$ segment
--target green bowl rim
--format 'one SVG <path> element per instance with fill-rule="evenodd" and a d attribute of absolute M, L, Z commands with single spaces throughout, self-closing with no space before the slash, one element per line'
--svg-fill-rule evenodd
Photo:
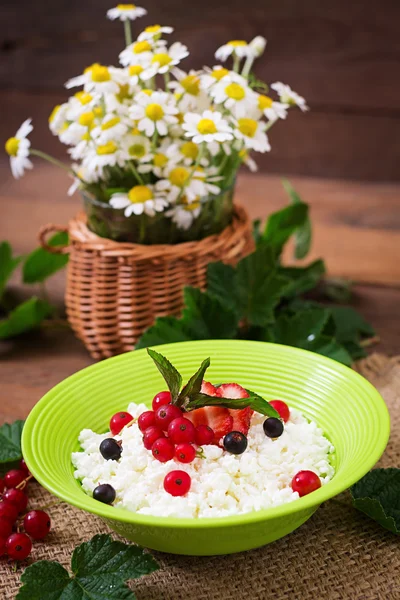
<path fill-rule="evenodd" d="M 55 386 L 41 398 L 29 413 L 23 429 L 21 442 L 23 455 L 29 469 L 37 481 L 52 494 L 73 506 L 106 519 L 146 526 L 165 528 L 212 527 L 228 527 L 259 522 L 290 515 L 294 513 L 318 507 L 322 503 L 347 489 L 367 473 L 377 462 L 385 450 L 390 434 L 390 416 L 386 405 L 381 395 L 371 383 L 354 370 L 330 358 L 305 350 L 280 344 L 245 340 L 197 340 L 155 346 L 161 352 L 173 346 L 187 344 L 208 344 L 212 341 L 227 342 L 236 345 L 267 345 L 273 348 L 283 348 L 287 351 L 299 356 L 306 355 L 308 359 L 324 365 L 351 377 L 363 386 L 367 387 L 379 411 L 379 424 L 381 431 L 380 441 L 371 451 L 369 459 L 364 462 L 363 467 L 353 472 L 352 476 L 342 480 L 335 475 L 332 480 L 311 494 L 276 507 L 226 517 L 192 518 L 177 518 L 142 515 L 123 509 L 103 504 L 93 499 L 81 489 L 85 501 L 89 501 L 89 506 L 83 506 L 75 494 L 65 493 L 56 486 L 53 486 L 51 480 L 37 475 L 31 461 L 29 438 L 37 417 L 46 403 L 51 400 L 53 395 L 67 382 L 80 376 L 84 372 L 97 369 L 105 362 L 125 360 L 128 354 L 147 351 L 144 349 L 136 350 L 119 355 L 94 364 L 78 371 Z"/>

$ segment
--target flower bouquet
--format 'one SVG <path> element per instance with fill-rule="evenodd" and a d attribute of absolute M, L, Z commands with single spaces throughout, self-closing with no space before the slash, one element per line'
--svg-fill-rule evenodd
<path fill-rule="evenodd" d="M 252 72 L 253 62 L 264 53 L 266 40 L 259 36 L 250 41 L 233 40 L 219 48 L 215 55 L 220 64 L 232 59 L 232 69 L 218 65 L 185 72 L 178 66 L 189 54 L 187 47 L 178 41 L 169 45 L 163 37 L 173 32 L 172 27 L 156 25 L 147 28 L 132 42 L 131 21 L 146 14 L 145 9 L 129 4 L 122 4 L 108 11 L 108 18 L 123 21 L 126 46 L 119 56 L 121 67 L 93 64 L 65 84 L 68 89 L 81 88 L 63 104 L 55 107 L 49 119 L 50 129 L 68 149 L 73 164 L 69 167 L 45 153 L 31 148 L 28 136 L 33 129 L 29 119 L 5 145 L 10 158 L 12 173 L 17 178 L 33 166 L 28 156 L 39 156 L 67 170 L 74 180 L 68 194 L 81 190 L 89 229 L 103 237 L 143 244 L 168 244 L 199 240 L 222 231 L 232 221 L 234 185 L 238 169 L 243 162 L 252 170 L 257 169 L 251 152 L 268 152 L 270 148 L 267 132 L 278 121 L 286 118 L 289 108 L 296 105 L 305 112 L 307 107 L 304 99 L 279 81 L 271 85 L 275 98 L 268 96 L 268 86 L 256 79 Z"/>

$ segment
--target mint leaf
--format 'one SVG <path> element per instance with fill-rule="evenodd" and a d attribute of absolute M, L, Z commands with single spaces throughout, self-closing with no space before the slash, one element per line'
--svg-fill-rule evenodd
<path fill-rule="evenodd" d="M 304 227 L 308 219 L 308 206 L 303 203 L 295 203 L 281 210 L 271 214 L 266 224 L 265 230 L 263 234 L 263 241 L 273 248 L 277 256 L 281 254 L 283 247 L 288 240 L 300 227 Z"/>
<path fill-rule="evenodd" d="M 159 371 L 166 382 L 171 394 L 173 404 L 177 400 L 180 390 L 182 382 L 182 378 L 180 374 L 174 366 L 169 362 L 167 358 L 162 355 L 154 350 L 148 348 L 147 351 L 149 355 L 153 360 Z"/>
<path fill-rule="evenodd" d="M 381 526 L 396 534 L 400 534 L 400 468 L 379 468 L 373 470 L 362 478 L 359 482 L 352 486 L 350 490 L 355 508 L 356 508 L 378 522 Z"/>
<path fill-rule="evenodd" d="M 278 412 L 266 401 L 260 396 L 249 390 L 245 390 L 251 395 L 248 398 L 236 399 L 223 398 L 211 396 L 201 393 L 194 394 L 191 396 L 190 401 L 186 403 L 184 407 L 186 411 L 190 411 L 207 406 L 221 406 L 232 409 L 242 409 L 247 407 L 251 407 L 255 411 L 270 417 L 280 418 Z"/>
<path fill-rule="evenodd" d="M 352 357 L 349 353 L 346 347 L 334 339 L 326 335 L 321 335 L 309 344 L 305 349 L 309 350 L 328 357 L 350 367 L 352 364 Z"/>
<path fill-rule="evenodd" d="M 89 542 L 85 542 L 76 548 L 73 553 L 71 563 L 73 573 L 72 577 L 58 562 L 46 561 L 39 561 L 28 567 L 21 576 L 22 585 L 17 596 L 17 600 L 135 600 L 135 594 L 126 586 L 125 581 L 129 579 L 134 579 L 157 570 L 158 566 L 150 554 L 146 553 L 139 547 L 112 540 L 111 535 L 101 534 L 93 537 Z"/>
<path fill-rule="evenodd" d="M 196 373 L 192 376 L 188 382 L 184 387 L 179 395 L 178 400 L 176 403 L 178 406 L 182 406 L 184 404 L 185 398 L 190 397 L 195 394 L 198 394 L 200 391 L 205 372 L 210 365 L 210 358 L 203 361 L 200 367 Z"/>
<path fill-rule="evenodd" d="M 192 339 L 229 339 L 236 336 L 238 325 L 237 318 L 234 312 L 206 292 L 201 292 L 199 289 L 191 287 L 185 287 L 184 294 L 185 307 L 182 314 L 182 322 L 184 331 Z"/>
<path fill-rule="evenodd" d="M 287 278 L 289 282 L 284 292 L 285 299 L 298 295 L 302 294 L 315 288 L 322 278 L 325 272 L 325 263 L 321 260 L 317 260 L 305 267 L 281 267 L 277 270 L 279 274 Z"/>
<path fill-rule="evenodd" d="M 240 313 L 238 302 L 238 293 L 237 286 L 238 286 L 236 270 L 231 266 L 218 261 L 214 263 L 210 263 L 207 267 L 207 293 L 216 298 L 224 305 L 236 313 Z"/>
<path fill-rule="evenodd" d="M 363 337 L 372 337 L 375 333 L 373 327 L 355 310 L 351 307 L 343 306 L 330 306 L 330 310 L 333 318 L 336 330 L 335 336 L 338 341 L 343 342 L 354 342 Z"/>
<path fill-rule="evenodd" d="M 68 255 L 60 254 L 53 254 L 43 248 L 39 247 L 29 254 L 24 263 L 23 268 L 23 282 L 30 284 L 41 282 L 61 269 L 68 263 Z M 66 245 L 68 242 L 68 234 L 65 232 L 58 232 L 50 238 L 48 245 L 53 246 Z"/>
<path fill-rule="evenodd" d="M 182 322 L 175 317 L 169 316 L 157 318 L 154 325 L 149 328 L 142 336 L 136 345 L 136 349 L 145 348 L 166 343 L 172 343 L 192 340 L 193 338 L 185 332 Z"/>
<path fill-rule="evenodd" d="M 6 319 L 0 320 L 0 339 L 10 338 L 18 335 L 36 327 L 48 316 L 53 312 L 51 305 L 44 301 L 36 297 L 33 297 L 24 302 L 11 312 Z"/>
<path fill-rule="evenodd" d="M 22 257 L 12 257 L 12 250 L 11 245 L 5 241 L 0 244 L 0 300 L 2 296 L 6 285 L 13 272 L 18 265 L 22 259 Z"/>
<path fill-rule="evenodd" d="M 330 310 L 327 308 L 317 307 L 307 310 L 297 311 L 294 316 L 288 317 L 284 315 L 279 317 L 275 326 L 275 336 L 281 343 L 299 347 L 306 348 L 320 336 L 330 317 Z"/>
<path fill-rule="evenodd" d="M 312 235 L 311 222 L 309 216 L 307 215 L 303 223 L 297 227 L 294 234 L 295 238 L 295 259 L 303 259 L 309 252 L 312 239 Z M 305 204 L 288 180 L 284 179 L 282 182 L 284 188 L 293 204 Z"/>
<path fill-rule="evenodd" d="M 21 437 L 24 424 L 24 420 L 18 420 L 10 424 L 6 423 L 0 427 L 0 463 L 6 463 L 16 461 L 22 459 L 21 442 Z"/>

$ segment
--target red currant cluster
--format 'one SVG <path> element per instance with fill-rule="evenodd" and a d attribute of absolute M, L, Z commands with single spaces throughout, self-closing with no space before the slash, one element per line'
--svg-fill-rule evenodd
<path fill-rule="evenodd" d="M 33 510 L 25 513 L 28 503 L 28 496 L 25 491 L 28 483 L 32 476 L 22 458 L 19 469 L 9 470 L 0 481 L 0 557 L 6 556 L 15 560 L 23 560 L 31 553 L 32 545 L 31 539 L 38 540 L 44 539 L 50 531 L 51 522 L 48 514 L 42 510 Z M 21 532 L 22 526 L 25 532 Z"/>

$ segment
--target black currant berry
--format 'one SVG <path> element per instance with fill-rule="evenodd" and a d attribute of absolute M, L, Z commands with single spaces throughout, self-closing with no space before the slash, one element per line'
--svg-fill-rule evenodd
<path fill-rule="evenodd" d="M 265 420 L 263 424 L 264 433 L 268 437 L 273 438 L 277 438 L 281 436 L 284 430 L 283 422 L 279 419 L 274 417 L 270 417 Z"/>
<path fill-rule="evenodd" d="M 248 444 L 247 437 L 243 433 L 236 431 L 232 431 L 225 436 L 223 442 L 224 449 L 233 454 L 242 454 L 246 449 Z"/>
<path fill-rule="evenodd" d="M 99 449 L 103 457 L 107 460 L 117 460 L 121 457 L 122 449 L 119 443 L 115 439 L 111 438 L 105 438 L 101 443 Z"/>
<path fill-rule="evenodd" d="M 115 499 L 116 495 L 115 489 L 109 484 L 100 484 L 94 489 L 93 494 L 93 499 L 97 500 L 106 504 L 112 504 Z"/>

